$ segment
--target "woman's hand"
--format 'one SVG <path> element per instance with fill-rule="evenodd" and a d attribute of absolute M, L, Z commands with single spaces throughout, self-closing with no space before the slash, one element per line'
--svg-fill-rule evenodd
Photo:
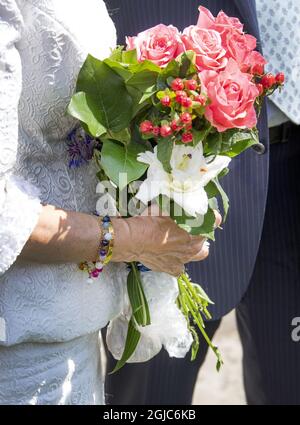
<path fill-rule="evenodd" d="M 127 219 L 113 219 L 113 224 L 115 231 L 115 240 L 112 261 L 139 261 L 154 271 L 166 272 L 177 277 L 182 273 L 185 264 L 192 261 L 199 261 L 205 259 L 209 253 L 207 245 L 204 243 L 206 239 L 199 236 L 192 236 L 182 229 L 169 217 L 154 215 L 156 216 L 140 216 Z M 220 215 L 216 212 L 216 225 L 219 225 L 221 221 Z"/>
<path fill-rule="evenodd" d="M 205 238 L 192 236 L 177 226 L 171 218 L 160 215 L 159 210 L 152 207 L 151 215 L 134 217 L 128 219 L 118 218 L 112 218 L 115 236 L 112 261 L 121 262 L 139 261 L 154 271 L 162 271 L 178 277 L 182 271 L 186 262 L 204 260 L 208 255 L 208 247 L 204 244 Z M 64 262 L 97 261 L 100 241 L 100 229 L 98 217 L 87 214 L 65 211 L 55 207 L 48 205 L 43 207 L 37 224 L 20 256 L 25 260 L 35 261 L 43 263 Z M 217 214 L 216 219 L 216 225 L 220 225 L 221 219 Z"/>

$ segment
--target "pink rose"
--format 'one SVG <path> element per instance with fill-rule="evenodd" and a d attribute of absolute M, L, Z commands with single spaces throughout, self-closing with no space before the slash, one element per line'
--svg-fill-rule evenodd
<path fill-rule="evenodd" d="M 227 16 L 223 11 L 220 11 L 216 19 L 207 8 L 200 6 L 198 10 L 200 14 L 198 19 L 197 26 L 204 29 L 213 29 L 221 33 L 230 29 L 235 29 L 243 33 L 243 25 L 238 18 L 232 17 Z"/>
<path fill-rule="evenodd" d="M 220 11 L 217 17 L 216 16 L 215 24 L 218 29 L 219 27 L 220 32 L 226 31 L 227 29 L 234 28 L 240 32 L 243 32 L 243 25 L 238 18 L 234 17 L 230 17 L 226 15 L 223 11 Z"/>
<path fill-rule="evenodd" d="M 237 63 L 232 59 L 230 59 L 227 66 L 224 71 L 218 73 L 214 71 L 202 71 L 199 75 L 201 80 L 203 93 L 207 95 L 211 103 L 206 107 L 205 115 L 209 122 L 220 132 L 233 128 L 251 128 L 255 126 L 257 122 L 257 117 L 254 105 L 255 100 L 259 93 L 257 86 L 251 81 L 252 75 L 241 72 Z"/>
<path fill-rule="evenodd" d="M 223 47 L 221 37 L 219 33 L 213 30 L 206 29 L 202 29 L 197 26 L 190 26 L 183 31 L 182 40 L 186 50 L 193 50 L 196 54 L 196 64 L 199 71 L 207 69 L 216 70 L 224 69 L 227 64 L 226 51 Z"/>
<path fill-rule="evenodd" d="M 178 55 L 184 51 L 179 31 L 173 26 L 168 26 L 161 24 L 140 33 L 135 37 L 126 37 L 127 46 L 127 50 L 131 50 L 136 49 L 138 60 L 141 61 L 148 60 L 156 64 L 161 67 L 165 67 L 171 60 L 175 59 Z"/>
<path fill-rule="evenodd" d="M 256 47 L 257 39 L 251 35 L 242 33 L 235 29 L 231 29 L 226 32 L 223 37 L 223 42 L 227 52 L 226 56 L 229 58 L 232 58 L 237 62 L 241 69 L 245 69 L 245 65 L 249 64 L 249 59 L 250 55 Z"/>
<path fill-rule="evenodd" d="M 260 66 L 263 70 L 264 67 L 267 63 L 266 59 L 257 51 L 252 51 L 247 57 L 244 64 L 244 69 L 252 73 L 256 66 Z"/>

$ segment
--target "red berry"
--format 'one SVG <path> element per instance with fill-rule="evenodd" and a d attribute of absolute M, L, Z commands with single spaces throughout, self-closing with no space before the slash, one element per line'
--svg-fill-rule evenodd
<path fill-rule="evenodd" d="M 264 92 L 264 88 L 262 84 L 258 83 L 257 85 L 256 83 L 256 86 L 259 92 L 259 96 L 261 96 Z"/>
<path fill-rule="evenodd" d="M 191 132 L 185 132 L 187 133 L 183 133 L 182 136 L 182 142 L 185 143 L 189 143 L 193 142 L 193 136 Z"/>
<path fill-rule="evenodd" d="M 264 65 L 262 64 L 255 64 L 252 68 L 252 73 L 255 75 L 263 75 L 264 73 Z"/>
<path fill-rule="evenodd" d="M 176 101 L 181 104 L 183 100 L 183 99 L 187 97 L 187 93 L 185 91 L 179 90 L 180 91 L 176 91 Z"/>
<path fill-rule="evenodd" d="M 284 84 L 285 80 L 285 74 L 281 72 L 282 73 L 278 73 L 275 78 L 276 78 L 276 82 L 281 85 Z"/>
<path fill-rule="evenodd" d="M 206 103 L 206 101 L 207 101 L 205 96 L 201 94 L 197 95 L 199 96 L 196 96 L 194 100 L 197 102 L 199 102 L 203 107 Z"/>
<path fill-rule="evenodd" d="M 172 90 L 176 91 L 181 90 L 185 89 L 184 88 L 184 84 L 182 80 L 183 79 L 177 78 L 172 81 L 171 86 Z"/>
<path fill-rule="evenodd" d="M 149 134 L 153 132 L 153 123 L 151 121 L 147 120 L 145 121 L 143 121 L 140 125 L 140 132 L 144 134 Z"/>
<path fill-rule="evenodd" d="M 161 100 L 161 104 L 166 107 L 169 107 L 171 103 L 171 101 L 170 97 L 166 95 L 167 96 L 164 96 Z"/>
<path fill-rule="evenodd" d="M 187 112 L 185 112 L 181 114 L 180 118 L 182 123 L 185 124 L 190 124 L 192 122 L 192 118 L 190 114 Z"/>
<path fill-rule="evenodd" d="M 153 129 L 153 135 L 157 137 L 160 135 L 160 127 L 158 126 L 154 126 Z"/>
<path fill-rule="evenodd" d="M 190 108 L 191 107 L 193 103 L 191 98 L 187 97 L 183 98 L 182 98 L 181 102 L 180 102 L 182 106 L 186 108 Z"/>
<path fill-rule="evenodd" d="M 161 137 L 166 138 L 172 135 L 172 128 L 170 127 L 171 126 L 166 124 L 164 125 L 160 128 L 160 133 Z"/>
<path fill-rule="evenodd" d="M 193 79 L 189 80 L 187 80 L 185 81 L 185 85 L 186 89 L 191 90 L 193 91 L 197 89 L 198 85 L 197 81 Z"/>
<path fill-rule="evenodd" d="M 274 75 L 269 73 L 269 74 L 264 75 L 261 81 L 261 83 L 265 89 L 268 89 L 274 86 L 276 82 L 275 77 Z"/>

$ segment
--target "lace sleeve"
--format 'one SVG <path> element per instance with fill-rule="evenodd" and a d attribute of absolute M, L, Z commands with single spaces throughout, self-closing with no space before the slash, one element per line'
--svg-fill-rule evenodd
<path fill-rule="evenodd" d="M 0 0 L 0 275 L 10 267 L 22 249 L 36 224 L 41 206 L 37 194 L 30 185 L 14 176 L 13 172 L 18 146 L 18 104 L 22 86 L 22 79 L 21 60 L 16 45 L 21 36 L 23 21 L 19 8 L 14 0 Z"/>

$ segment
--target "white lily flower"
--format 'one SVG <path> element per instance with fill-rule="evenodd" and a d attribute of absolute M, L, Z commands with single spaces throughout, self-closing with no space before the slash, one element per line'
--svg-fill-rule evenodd
<path fill-rule="evenodd" d="M 171 173 L 167 173 L 157 157 L 157 145 L 154 149 L 154 152 L 147 151 L 139 154 L 138 159 L 139 161 L 149 165 L 146 180 L 142 183 L 136 196 L 141 201 L 146 204 L 161 194 L 167 196 L 181 206 L 188 215 L 195 217 L 198 215 L 202 216 L 206 214 L 208 209 L 208 198 L 206 193 L 204 187 L 224 169 L 230 164 L 231 159 L 225 156 L 207 157 L 206 159 L 203 154 L 203 147 L 200 142 L 196 147 L 185 145 L 174 145 L 170 163 L 172 169 Z"/>

